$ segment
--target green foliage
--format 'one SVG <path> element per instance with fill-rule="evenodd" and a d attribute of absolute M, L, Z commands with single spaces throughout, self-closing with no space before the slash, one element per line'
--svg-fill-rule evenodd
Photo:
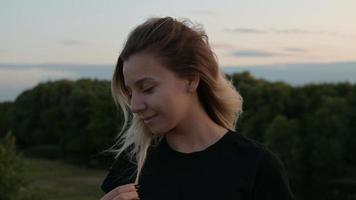
<path fill-rule="evenodd" d="M 4 135 L 10 131 L 11 123 L 12 123 L 11 114 L 13 110 L 13 102 L 0 102 L 0 138 L 3 137 L 4 137 Z"/>
<path fill-rule="evenodd" d="M 25 192 L 19 192 L 24 189 L 27 183 L 23 177 L 24 173 L 24 165 L 23 158 L 17 153 L 16 148 L 15 141 L 15 137 L 8 133 L 0 140 L 0 199 L 2 200 L 25 199 L 29 196 L 23 194 Z"/>
<path fill-rule="evenodd" d="M 301 139 L 299 134 L 300 130 L 300 125 L 298 120 L 293 119 L 289 119 L 282 115 L 277 115 L 267 129 L 264 138 L 264 143 L 271 149 L 283 160 L 285 165 L 288 170 L 289 174 L 288 173 L 289 178 L 296 181 L 300 181 L 296 175 L 300 173 L 298 164 L 300 161 L 301 143 Z M 297 184 L 295 181 L 293 184 Z"/>
<path fill-rule="evenodd" d="M 41 155 L 54 158 L 58 156 L 62 156 L 69 160 L 77 162 L 81 164 L 96 163 L 92 160 L 98 159 L 96 155 L 102 150 L 112 143 L 118 128 L 118 114 L 110 93 L 110 83 L 106 81 L 83 79 L 76 81 L 64 80 L 42 83 L 30 90 L 26 91 L 19 95 L 13 104 L 16 109 L 11 113 L 13 123 L 16 122 L 12 127 L 13 132 L 17 136 L 20 147 L 28 149 L 32 154 Z M 48 146 L 50 151 L 45 150 Z"/>
<path fill-rule="evenodd" d="M 337 83 L 310 84 L 298 87 L 294 87 L 282 82 L 271 82 L 261 79 L 256 79 L 248 71 L 243 73 L 227 75 L 244 99 L 243 112 L 237 126 L 238 131 L 265 144 L 280 157 L 286 167 L 293 191 L 297 194 L 298 199 L 355 199 L 356 161 L 356 122 L 356 86 L 349 83 Z M 80 164 L 99 163 L 104 163 L 97 153 L 112 144 L 118 130 L 123 121 L 121 113 L 118 113 L 110 93 L 110 81 L 82 79 L 77 81 L 64 80 L 42 83 L 30 90 L 24 92 L 13 102 L 0 103 L 0 136 L 6 131 L 11 130 L 17 138 L 21 148 L 26 148 L 27 152 L 49 158 L 61 157 L 75 161 Z"/>

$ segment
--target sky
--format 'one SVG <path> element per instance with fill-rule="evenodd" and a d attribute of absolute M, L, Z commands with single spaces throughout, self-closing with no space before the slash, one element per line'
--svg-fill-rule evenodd
<path fill-rule="evenodd" d="M 13 100 L 24 90 L 32 88 L 40 82 L 65 78 L 70 79 L 90 78 L 111 79 L 117 57 L 130 31 L 150 17 L 159 17 L 170 16 L 180 19 L 186 18 L 197 24 L 202 25 L 209 37 L 209 42 L 218 58 L 219 65 L 223 71 L 230 73 L 248 70 L 255 76 L 274 81 L 281 80 L 293 85 L 300 85 L 310 83 L 350 81 L 356 83 L 356 1 L 352 0 L 293 0 L 272 0 L 264 1 L 252 0 L 186 1 L 182 0 L 168 1 L 153 0 L 147 1 L 139 0 L 77 0 L 73 1 L 65 0 L 58 1 L 42 0 L 23 1 L 17 0 L 0 0 L 0 101 Z"/>

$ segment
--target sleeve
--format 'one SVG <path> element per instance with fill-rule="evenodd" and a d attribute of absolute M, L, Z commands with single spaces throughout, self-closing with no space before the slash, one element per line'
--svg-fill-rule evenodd
<path fill-rule="evenodd" d="M 121 154 L 114 162 L 114 163 L 109 170 L 101 185 L 101 189 L 106 193 L 110 192 L 113 189 L 121 185 L 122 185 L 134 182 L 134 173 L 136 169 L 136 165 L 131 162 L 125 154 Z"/>
<path fill-rule="evenodd" d="M 257 169 L 254 185 L 252 191 L 252 199 L 255 200 L 296 200 L 291 190 L 285 168 L 281 160 L 272 152 L 266 148 L 262 152 L 260 156 L 258 170 Z"/>

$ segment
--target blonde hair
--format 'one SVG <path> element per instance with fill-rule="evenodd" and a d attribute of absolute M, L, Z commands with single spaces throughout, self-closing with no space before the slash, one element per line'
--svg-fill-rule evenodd
<path fill-rule="evenodd" d="M 147 153 L 150 147 L 159 144 L 163 137 L 161 134 L 154 135 L 145 126 L 142 121 L 135 113 L 131 113 L 129 106 L 129 98 L 124 83 L 124 79 L 122 71 L 124 61 L 134 54 L 148 50 L 158 56 L 165 67 L 174 72 L 180 77 L 185 77 L 198 75 L 200 80 L 197 92 L 205 110 L 211 119 L 216 123 L 228 129 L 234 130 L 238 119 L 242 111 L 242 106 L 243 100 L 239 92 L 235 89 L 231 80 L 227 80 L 226 75 L 219 69 L 217 58 L 211 49 L 208 41 L 208 37 L 203 29 L 202 25 L 195 25 L 187 19 L 179 20 L 169 17 L 159 18 L 153 17 L 136 27 L 130 34 L 118 59 L 116 67 L 113 75 L 111 88 L 113 98 L 117 106 L 123 111 L 124 117 L 124 123 L 120 132 L 116 137 L 116 143 L 106 151 L 115 153 L 116 160 L 125 150 L 131 159 L 137 166 L 135 183 L 138 184 L 140 175 L 146 159 Z"/>

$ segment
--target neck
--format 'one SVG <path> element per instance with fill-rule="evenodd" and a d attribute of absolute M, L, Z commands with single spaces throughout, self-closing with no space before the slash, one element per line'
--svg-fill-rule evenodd
<path fill-rule="evenodd" d="M 165 134 L 165 137 L 169 146 L 175 150 L 180 152 L 187 153 L 204 150 L 205 149 L 219 140 L 228 130 L 212 121 L 205 111 L 200 107 L 196 106 L 195 109 L 191 109 L 190 108 L 191 112 L 185 116 L 189 116 L 182 121 L 176 127 Z"/>

